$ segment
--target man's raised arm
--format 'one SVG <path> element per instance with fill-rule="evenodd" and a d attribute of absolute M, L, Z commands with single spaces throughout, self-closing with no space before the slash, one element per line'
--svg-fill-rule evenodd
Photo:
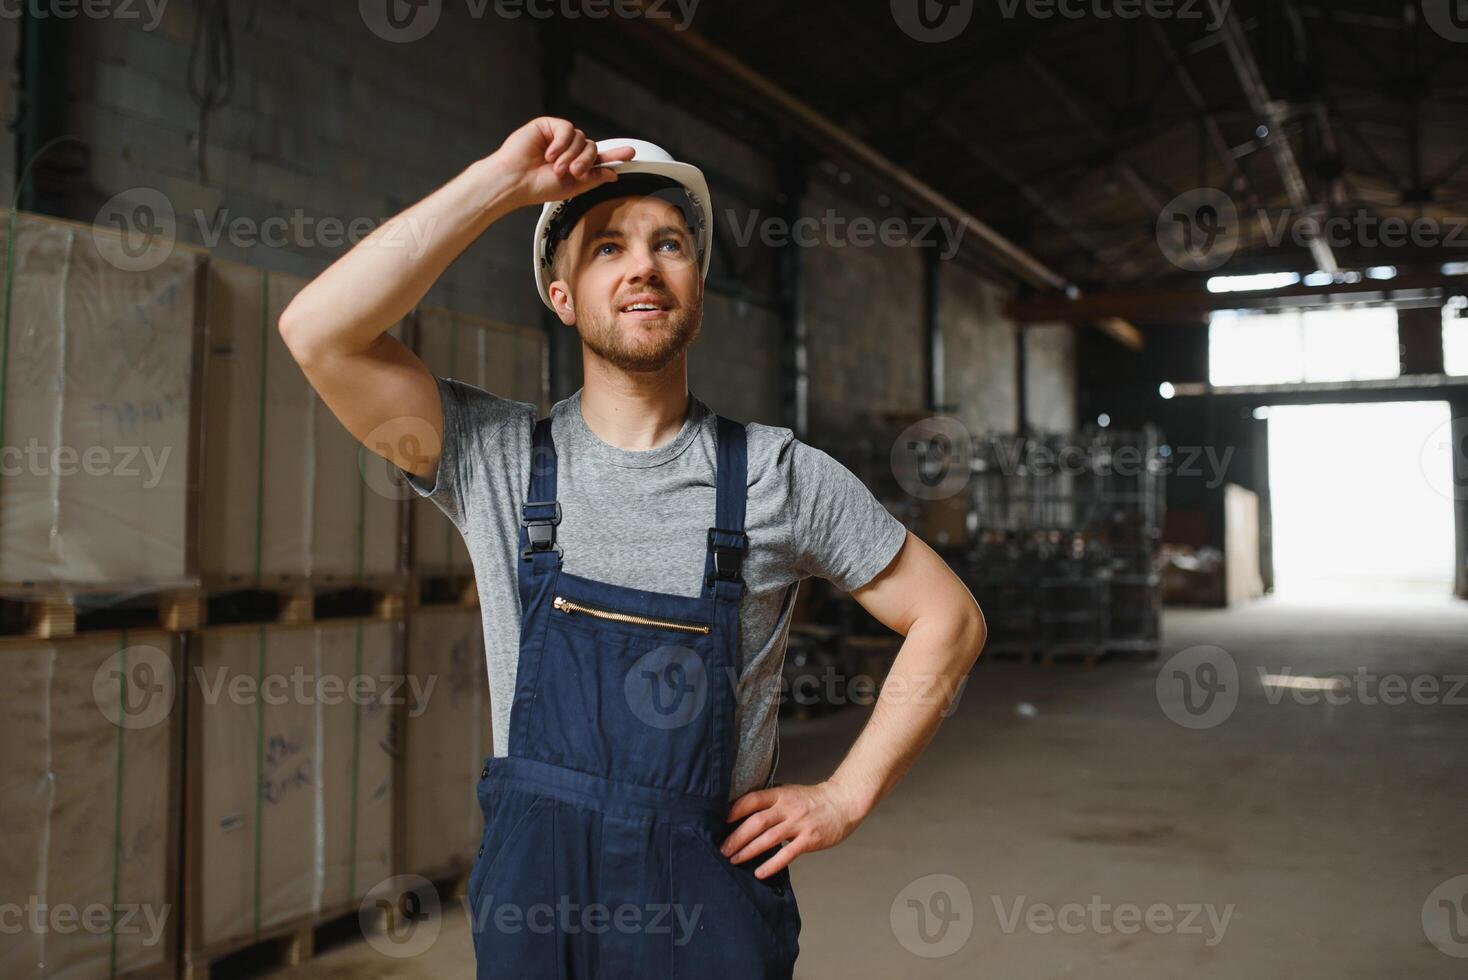
<path fill-rule="evenodd" d="M 632 156 L 629 147 L 598 156 L 595 144 L 567 120 L 541 116 L 512 133 L 495 153 L 474 163 L 432 194 L 385 222 L 308 284 L 284 310 L 277 325 L 283 340 L 315 390 L 348 431 L 372 451 L 405 470 L 431 481 L 436 472 L 443 435 L 442 409 L 435 378 L 416 354 L 385 332 L 409 313 L 448 267 L 490 224 L 519 207 L 574 196 L 615 177 L 610 169 L 598 165 Z"/>

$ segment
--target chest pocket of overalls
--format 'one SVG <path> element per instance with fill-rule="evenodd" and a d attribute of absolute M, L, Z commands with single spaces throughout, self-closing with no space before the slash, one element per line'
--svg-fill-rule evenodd
<path fill-rule="evenodd" d="M 716 638 L 712 617 L 690 612 L 688 619 L 657 616 L 558 591 L 549 614 L 540 666 L 542 675 L 530 725 L 534 751 L 548 762 L 637 784 L 685 793 L 709 795 L 718 787 L 717 698 L 713 697 L 715 685 L 728 680 L 718 676 L 712 652 Z"/>

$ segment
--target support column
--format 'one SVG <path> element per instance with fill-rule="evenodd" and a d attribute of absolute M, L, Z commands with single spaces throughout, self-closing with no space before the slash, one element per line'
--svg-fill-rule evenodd
<path fill-rule="evenodd" d="M 1449 403 L 1452 418 L 1451 429 L 1451 460 L 1455 535 L 1454 567 L 1455 593 L 1459 598 L 1468 599 L 1468 398 L 1459 398 Z"/>

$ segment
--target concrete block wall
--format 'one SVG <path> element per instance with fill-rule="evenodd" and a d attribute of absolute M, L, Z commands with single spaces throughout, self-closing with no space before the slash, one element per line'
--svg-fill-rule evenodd
<path fill-rule="evenodd" d="M 1003 315 L 1003 307 L 1010 297 L 1010 290 L 952 261 L 941 267 L 939 320 L 944 339 L 944 403 L 954 406 L 951 411 L 974 434 L 1015 431 L 1017 423 L 1017 327 Z"/>
<path fill-rule="evenodd" d="M 12 17 L 0 18 L 0 206 L 9 207 L 13 204 L 14 186 L 17 178 L 15 122 L 19 113 L 19 97 L 21 85 L 18 63 L 21 30 L 19 19 Z"/>
<path fill-rule="evenodd" d="M 854 439 L 869 433 L 869 416 L 884 412 L 921 412 L 925 407 L 923 303 L 923 253 L 918 247 L 877 243 L 866 246 L 829 244 L 823 238 L 820 245 L 801 249 L 801 274 L 809 350 L 809 442 Z M 803 216 L 823 222 L 828 211 L 847 224 L 861 216 L 878 223 L 899 211 L 879 209 L 872 194 L 869 203 L 827 179 L 814 179 L 802 204 Z"/>
<path fill-rule="evenodd" d="M 1029 326 L 1026 330 L 1026 402 L 1028 423 L 1033 429 L 1043 432 L 1061 432 L 1071 430 L 1077 426 L 1076 407 L 1076 343 L 1074 329 L 1064 324 Z"/>
<path fill-rule="evenodd" d="M 112 195 L 140 187 L 160 190 L 174 207 L 180 240 L 212 247 L 219 256 L 300 275 L 314 275 L 351 246 L 323 244 L 320 232 L 286 233 L 279 245 L 262 244 L 254 229 L 270 218 L 380 222 L 426 195 L 497 146 L 509 132 L 540 112 L 539 35 L 531 21 L 499 19 L 490 4 L 476 20 L 471 5 L 445 4 L 435 28 L 417 42 L 393 43 L 372 33 L 353 4 L 298 4 L 269 0 L 231 7 L 235 73 L 232 97 L 207 118 L 206 176 L 199 173 L 197 140 L 201 121 L 187 85 L 190 42 L 200 27 L 195 4 L 172 0 L 153 31 L 137 19 L 79 18 L 72 22 L 69 129 L 91 144 L 91 193 L 64 216 L 89 221 Z M 527 209 L 495 225 L 451 267 L 425 301 L 526 326 L 538 324 L 540 305 L 529 279 L 528 243 L 535 219 Z M 244 231 L 210 240 L 225 227 Z"/>

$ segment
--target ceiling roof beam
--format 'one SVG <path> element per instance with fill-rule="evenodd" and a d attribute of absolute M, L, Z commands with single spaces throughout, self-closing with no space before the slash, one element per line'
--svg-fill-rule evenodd
<path fill-rule="evenodd" d="M 1221 0 L 1208 0 L 1220 25 L 1217 32 L 1224 45 L 1239 81 L 1255 113 L 1266 122 L 1268 129 L 1266 144 L 1272 154 L 1292 206 L 1308 215 L 1320 218 L 1324 216 L 1324 208 L 1313 203 L 1299 162 L 1283 128 L 1289 113 L 1287 104 L 1271 98 L 1261 70 L 1234 13 L 1225 5 L 1220 7 Z M 1309 247 L 1318 268 L 1333 273 L 1339 271 L 1340 267 L 1329 245 L 1322 236 L 1311 236 Z"/>
<path fill-rule="evenodd" d="M 1269 291 L 1212 293 L 1205 290 L 1145 290 L 1092 293 L 1072 300 L 1059 298 L 1037 298 L 1010 303 L 1009 314 L 1019 322 L 1052 322 L 1089 323 L 1111 315 L 1136 320 L 1188 319 L 1216 310 L 1294 308 L 1311 305 L 1330 305 L 1335 297 L 1348 297 L 1347 302 L 1362 302 L 1406 300 L 1426 290 L 1441 290 L 1448 293 L 1468 293 L 1468 277 L 1425 272 L 1404 274 L 1390 280 L 1364 279 L 1358 282 L 1316 287 L 1297 285 Z"/>

